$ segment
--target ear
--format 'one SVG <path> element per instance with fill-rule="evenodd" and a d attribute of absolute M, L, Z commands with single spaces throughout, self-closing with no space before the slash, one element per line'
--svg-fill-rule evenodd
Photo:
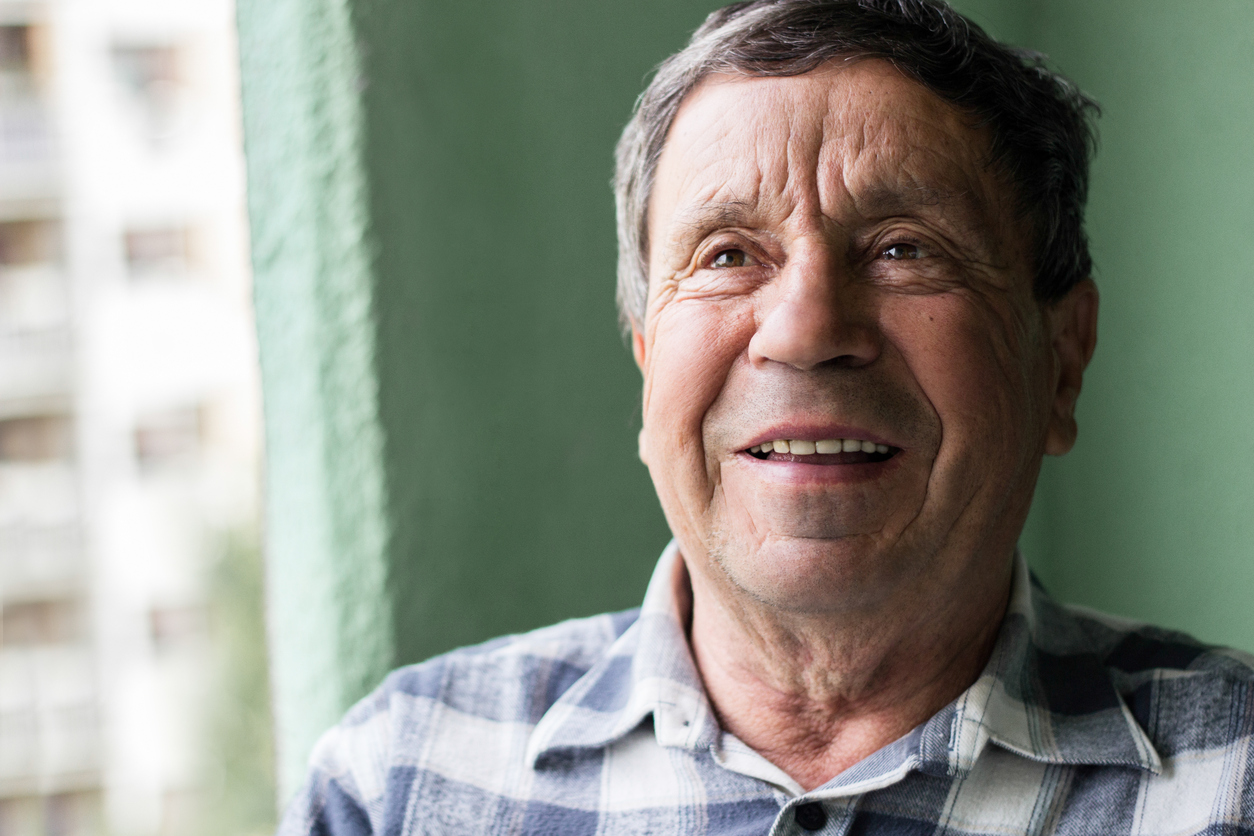
<path fill-rule="evenodd" d="M 638 367 L 643 374 L 645 357 L 645 349 L 644 336 L 633 321 L 631 331 L 631 343 L 633 356 Z M 646 453 L 646 439 L 645 430 L 642 426 L 638 435 L 638 457 L 648 467 L 648 461 Z"/>
<path fill-rule="evenodd" d="M 634 359 L 639 369 L 643 372 L 645 355 L 644 335 L 633 321 L 631 328 L 631 346 Z"/>
<path fill-rule="evenodd" d="M 1051 455 L 1063 455 L 1073 447 L 1077 434 L 1075 408 L 1081 390 L 1083 375 L 1096 347 L 1099 296 L 1096 286 L 1090 278 L 1078 283 L 1061 299 L 1046 306 L 1046 317 L 1051 337 L 1051 346 L 1054 363 L 1054 385 L 1044 452 Z"/>

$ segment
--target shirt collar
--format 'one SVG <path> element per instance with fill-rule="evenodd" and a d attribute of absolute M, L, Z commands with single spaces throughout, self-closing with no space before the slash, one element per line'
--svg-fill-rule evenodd
<path fill-rule="evenodd" d="M 966 775 L 989 742 L 1032 760 L 1054 764 L 1127 766 L 1159 773 L 1162 764 L 1147 736 L 1136 722 L 1080 624 L 1036 585 L 1021 555 L 1016 555 L 1010 603 L 990 659 L 978 680 L 957 699 L 909 735 L 848 770 L 844 777 L 892 752 L 898 775 L 908 766 L 931 774 Z M 634 730 L 650 715 L 659 746 L 693 749 L 718 748 L 721 734 L 690 652 L 686 630 L 692 590 L 676 541 L 665 548 L 648 586 L 638 619 L 610 646 L 605 656 L 549 707 L 533 731 L 527 750 L 528 763 L 539 767 L 549 755 L 605 747 Z M 838 776 L 832 783 L 848 784 Z"/>
<path fill-rule="evenodd" d="M 921 750 L 924 767 L 941 768 L 950 775 L 967 774 L 988 742 L 1036 761 L 1054 764 L 1124 766 L 1160 773 L 1162 767 L 1158 754 L 1111 679 L 1099 641 L 1069 611 L 1050 598 L 1032 576 L 1021 554 L 1016 554 L 1011 599 L 990 659 L 978 680 L 945 709 L 924 725 Z"/>
<path fill-rule="evenodd" d="M 691 593 L 687 572 L 674 540 L 665 548 L 649 583 L 638 619 L 611 645 L 603 658 L 569 688 L 542 716 L 530 738 L 527 752 L 528 762 L 538 766 L 546 756 L 559 752 L 604 747 L 637 728 L 650 715 L 659 745 L 692 749 L 707 748 L 718 741 L 719 730 L 689 648 L 686 626 L 691 605 Z"/>

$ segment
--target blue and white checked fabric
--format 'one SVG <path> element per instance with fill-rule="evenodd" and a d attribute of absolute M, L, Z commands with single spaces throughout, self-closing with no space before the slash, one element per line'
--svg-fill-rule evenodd
<path fill-rule="evenodd" d="M 1203 646 L 1185 636 L 1058 604 L 1032 583 L 1021 558 L 1016 569 L 1012 602 L 989 663 L 976 683 L 926 723 L 808 794 L 776 767 L 717 726 L 680 625 L 676 588 L 687 579 L 673 543 L 659 562 L 640 610 L 571 621 L 454 652 L 396 671 L 318 742 L 308 783 L 285 814 L 281 836 L 404 834 L 614 836 L 729 834 L 1041 834 L 1254 836 L 1254 795 L 1251 753 L 1254 736 L 1254 658 L 1234 651 Z"/>

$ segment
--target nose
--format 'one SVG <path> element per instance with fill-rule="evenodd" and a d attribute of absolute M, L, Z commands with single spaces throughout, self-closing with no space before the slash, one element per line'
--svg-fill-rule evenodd
<path fill-rule="evenodd" d="M 865 290 L 852 281 L 851 270 L 830 246 L 821 245 L 801 249 L 790 256 L 765 298 L 768 307 L 759 317 L 759 325 L 749 344 L 750 359 L 756 366 L 772 362 L 785 364 L 801 370 L 810 370 L 825 364 L 856 368 L 872 364 L 881 352 L 881 337 L 865 298 Z"/>

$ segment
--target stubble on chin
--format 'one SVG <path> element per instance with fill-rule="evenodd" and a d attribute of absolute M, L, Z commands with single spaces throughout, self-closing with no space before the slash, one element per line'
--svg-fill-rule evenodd
<path fill-rule="evenodd" d="M 852 487 L 783 499 L 766 495 L 729 496 L 719 462 L 710 462 L 718 483 L 704 517 L 702 543 L 710 580 L 725 593 L 768 609 L 803 612 L 864 607 L 880 593 L 873 588 L 897 573 L 908 571 L 896 543 L 889 542 L 894 517 L 914 518 L 926 496 L 926 484 L 907 492 L 907 485 Z M 890 375 L 873 370 L 835 367 L 808 371 L 785 370 L 769 375 L 731 376 L 722 394 L 707 412 L 702 428 L 707 451 L 728 450 L 730 439 L 743 439 L 746 427 L 767 427 L 782 415 L 828 416 L 837 423 L 875 429 L 908 446 L 917 467 L 935 458 L 941 439 L 940 420 L 922 393 Z"/>
<path fill-rule="evenodd" d="M 720 528 L 710 531 L 705 543 L 707 574 L 721 597 L 735 608 L 746 606 L 762 614 L 771 612 L 795 616 L 828 616 L 867 611 L 889 597 L 911 571 L 909 565 L 914 560 L 928 560 L 927 554 L 904 555 L 893 546 L 883 549 L 861 537 L 829 540 L 794 538 L 782 539 L 754 548 Z"/>

